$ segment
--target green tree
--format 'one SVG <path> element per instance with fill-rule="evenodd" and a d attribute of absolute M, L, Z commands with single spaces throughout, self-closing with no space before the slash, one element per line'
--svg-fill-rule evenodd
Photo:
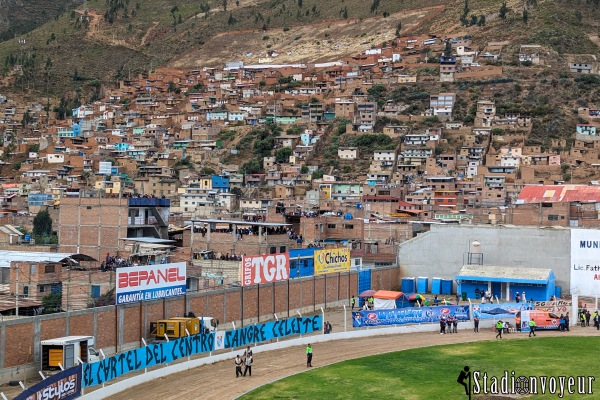
<path fill-rule="evenodd" d="M 251 174 L 258 173 L 262 172 L 262 168 L 261 164 L 258 160 L 254 158 L 247 162 L 242 165 L 242 170 L 244 174 Z"/>
<path fill-rule="evenodd" d="M 222 0 L 222 6 L 224 11 L 226 12 L 227 10 L 227 6 L 228 0 Z"/>
<path fill-rule="evenodd" d="M 502 19 L 506 19 L 507 12 L 509 11 L 509 10 L 507 6 L 506 2 L 503 2 L 501 7 L 499 11 L 499 17 Z"/>
<path fill-rule="evenodd" d="M 276 161 L 280 163 L 285 163 L 289 162 L 289 158 L 292 154 L 293 153 L 292 148 L 288 147 L 284 147 L 279 149 L 275 152 Z"/>
<path fill-rule="evenodd" d="M 321 179 L 323 177 L 324 173 L 321 169 L 314 171 L 312 174 L 312 179 Z"/>
<path fill-rule="evenodd" d="M 62 293 L 50 293 L 42 298 L 43 308 L 43 314 L 49 314 L 54 313 L 61 312 L 62 306 Z"/>
<path fill-rule="evenodd" d="M 34 236 L 45 237 L 49 237 L 52 233 L 52 220 L 47 209 L 41 209 L 33 219 L 33 232 Z"/>
<path fill-rule="evenodd" d="M 446 40 L 444 51 L 444 56 L 451 56 L 452 52 L 451 40 Z"/>
<path fill-rule="evenodd" d="M 298 0 L 298 7 L 301 8 L 302 8 L 303 4 L 303 0 Z"/>
<path fill-rule="evenodd" d="M 528 22 L 528 12 L 526 8 L 524 11 L 523 9 L 523 13 L 522 18 L 524 23 L 527 24 Z"/>
<path fill-rule="evenodd" d="M 302 165 L 300 172 L 302 174 L 307 174 L 309 170 L 308 166 L 304 165 Z"/>
<path fill-rule="evenodd" d="M 400 36 L 402 26 L 401 22 L 399 22 L 396 27 L 395 36 L 398 37 Z"/>
<path fill-rule="evenodd" d="M 376 14 L 378 8 L 380 3 L 380 0 L 373 0 L 373 2 L 370 9 L 371 14 Z"/>
<path fill-rule="evenodd" d="M 486 19 L 485 15 L 480 15 L 479 19 L 477 23 L 478 26 L 485 26 L 486 20 Z"/>
<path fill-rule="evenodd" d="M 237 198 L 241 198 L 243 195 L 243 191 L 238 187 L 233 187 L 235 188 L 231 189 L 231 193 L 235 195 Z"/>

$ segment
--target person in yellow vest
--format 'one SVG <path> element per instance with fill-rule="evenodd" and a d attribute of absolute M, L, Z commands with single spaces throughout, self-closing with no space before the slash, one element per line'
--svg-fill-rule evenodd
<path fill-rule="evenodd" d="M 536 324 L 534 319 L 530 319 L 529 324 L 529 325 L 530 330 L 529 335 L 530 338 L 533 333 L 533 336 L 536 336 L 535 332 Z"/>
<path fill-rule="evenodd" d="M 496 338 L 502 338 L 503 322 L 504 321 L 499 320 L 496 324 L 496 328 L 498 333 L 497 332 Z"/>
<path fill-rule="evenodd" d="M 311 344 L 309 343 L 306 348 L 307 363 L 307 367 L 312 367 L 312 356 L 313 356 Z"/>

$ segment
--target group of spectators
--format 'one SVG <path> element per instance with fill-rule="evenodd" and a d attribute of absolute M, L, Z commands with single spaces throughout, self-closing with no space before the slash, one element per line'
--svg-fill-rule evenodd
<path fill-rule="evenodd" d="M 113 271 L 118 268 L 129 267 L 135 266 L 138 264 L 133 263 L 129 260 L 127 260 L 117 256 L 113 257 L 107 252 L 106 260 L 101 263 L 100 268 L 101 271 Z"/>

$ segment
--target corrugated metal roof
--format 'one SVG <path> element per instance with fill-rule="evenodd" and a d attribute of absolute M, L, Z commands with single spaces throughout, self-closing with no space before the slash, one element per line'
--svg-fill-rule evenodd
<path fill-rule="evenodd" d="M 517 199 L 516 204 L 546 203 L 556 202 L 600 202 L 600 186 L 576 185 L 526 185 L 521 191 Z"/>
<path fill-rule="evenodd" d="M 171 240 L 152 237 L 137 237 L 133 238 L 120 238 L 120 240 L 137 242 L 144 243 L 154 244 L 167 243 L 174 243 L 175 241 L 176 240 Z"/>
<path fill-rule="evenodd" d="M 515 282 L 517 281 L 525 283 L 547 283 L 552 274 L 552 270 L 547 268 L 532 268 L 520 267 L 498 266 L 474 265 L 464 265 L 455 278 L 459 280 L 491 280 L 509 282 Z"/>
<path fill-rule="evenodd" d="M 42 252 L 20 251 L 14 251 L 0 250 L 0 268 L 9 268 L 12 261 L 23 262 L 49 262 L 59 263 L 67 260 L 78 261 L 97 261 L 90 256 L 74 253 L 64 253 Z"/>

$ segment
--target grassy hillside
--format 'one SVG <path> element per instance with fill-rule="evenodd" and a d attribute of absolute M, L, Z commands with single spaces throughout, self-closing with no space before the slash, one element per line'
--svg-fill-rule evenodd
<path fill-rule="evenodd" d="M 514 43 L 533 43 L 547 45 L 559 53 L 599 53 L 599 48 L 589 37 L 598 34 L 598 23 L 594 16 L 600 0 L 581 1 L 577 0 L 509 0 L 504 18 L 499 15 L 502 2 L 498 0 L 426 0 L 332 0 L 326 3 L 315 0 L 203 0 L 195 2 L 180 2 L 168 0 L 88 0 L 88 13 L 84 15 L 82 4 L 76 11 L 67 11 L 25 35 L 26 44 L 20 49 L 18 40 L 13 39 L 0 43 L 0 56 L 4 61 L 4 76 L 14 74 L 11 68 L 18 63 L 24 65 L 24 74 L 16 76 L 13 85 L 18 91 L 61 96 L 66 93 L 87 100 L 98 94 L 102 87 L 129 73 L 144 71 L 166 64 L 183 67 L 221 64 L 242 52 L 217 53 L 215 49 L 228 47 L 235 39 L 244 44 L 243 51 L 258 54 L 268 47 L 286 49 L 298 47 L 298 35 L 305 41 L 330 39 L 339 33 L 335 40 L 372 34 L 371 39 L 357 42 L 365 48 L 392 34 L 398 21 L 402 23 L 403 33 L 413 30 L 418 32 L 445 35 L 469 34 L 481 49 L 490 41 L 510 40 Z M 441 13 L 433 15 L 393 14 L 397 12 L 441 5 L 445 7 Z M 461 16 L 468 21 L 484 17 L 487 23 L 468 26 L 461 25 Z M 33 15 L 33 11 L 24 5 L 19 11 L 24 15 Z M 345 50 L 350 54 L 357 50 L 349 45 Z M 524 3 L 527 8 L 527 22 L 523 17 Z M 230 31 L 228 36 L 219 35 Z"/>
<path fill-rule="evenodd" d="M 3 0 L 0 5 L 0 41 L 10 40 L 17 36 L 28 32 L 40 26 L 64 12 L 82 4 L 82 1 L 74 0 L 28 0 L 24 1 L 20 0 Z"/>

